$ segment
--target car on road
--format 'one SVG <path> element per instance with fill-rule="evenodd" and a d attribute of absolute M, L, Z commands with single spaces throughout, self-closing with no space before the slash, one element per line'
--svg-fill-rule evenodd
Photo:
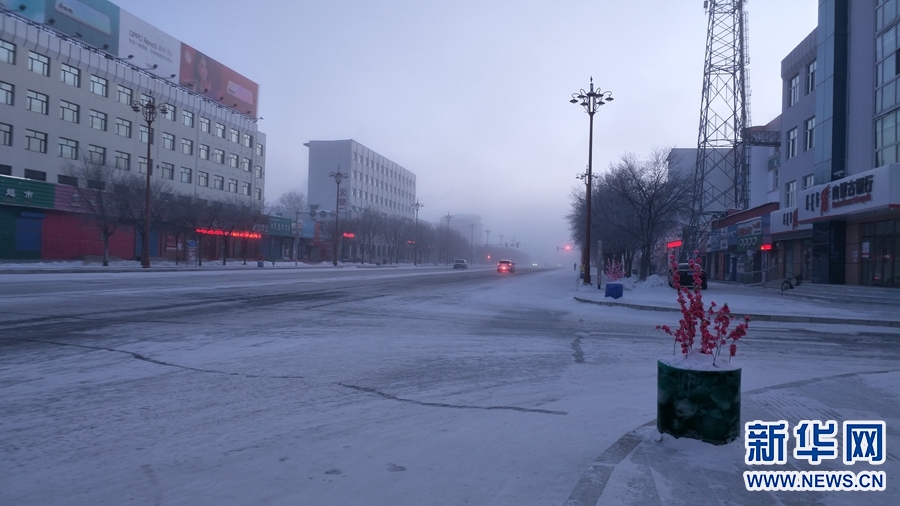
<path fill-rule="evenodd" d="M 497 273 L 515 273 L 515 263 L 509 260 L 499 260 L 497 267 Z"/>
<path fill-rule="evenodd" d="M 453 268 L 456 269 L 467 269 L 468 265 L 466 260 L 464 259 L 455 259 L 453 264 Z"/>
<path fill-rule="evenodd" d="M 668 284 L 670 287 L 674 287 L 674 283 L 675 275 L 678 275 L 679 284 L 682 286 L 694 287 L 693 274 L 691 270 L 690 264 L 685 262 L 677 264 L 677 270 L 670 268 L 668 279 Z M 701 289 L 707 289 L 707 273 L 701 268 L 700 276 L 701 280 Z"/>

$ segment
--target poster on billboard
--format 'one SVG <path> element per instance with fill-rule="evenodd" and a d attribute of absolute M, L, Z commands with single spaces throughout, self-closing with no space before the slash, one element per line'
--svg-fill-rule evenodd
<path fill-rule="evenodd" d="M 129 60 L 132 64 L 165 78 L 174 75 L 173 82 L 178 82 L 178 76 L 180 69 L 180 59 L 179 55 L 181 42 L 125 10 L 121 10 L 119 23 L 118 56 L 124 60 Z"/>
<path fill-rule="evenodd" d="M 114 55 L 118 54 L 119 38 L 119 7 L 107 0 L 24 0 L 10 1 L 0 0 L 0 5 L 9 8 L 8 4 L 12 4 L 18 14 L 39 23 L 44 24 L 59 32 Z"/>
<path fill-rule="evenodd" d="M 182 86 L 234 110 L 252 117 L 257 117 L 257 107 L 258 84 L 202 53 L 189 45 L 182 43 L 179 78 L 178 83 Z"/>

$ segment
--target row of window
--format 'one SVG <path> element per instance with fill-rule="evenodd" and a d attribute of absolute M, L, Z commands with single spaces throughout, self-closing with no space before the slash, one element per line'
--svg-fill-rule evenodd
<path fill-rule="evenodd" d="M 366 202 L 387 207 L 390 209 L 399 210 L 402 208 L 400 203 L 374 194 L 360 189 L 353 188 L 352 190 L 354 199 L 361 199 Z"/>
<path fill-rule="evenodd" d="M 791 78 L 789 82 L 788 99 L 788 107 L 792 106 L 799 102 L 801 89 L 800 85 L 801 83 L 800 75 L 798 74 Z M 814 61 L 807 65 L 805 71 L 805 95 L 807 95 L 815 90 L 816 83 L 817 61 Z"/>
<path fill-rule="evenodd" d="M 384 164 L 380 163 L 373 159 L 358 153 L 353 152 L 354 162 L 360 165 L 364 168 L 368 168 L 379 174 L 396 181 L 404 185 L 414 186 L 414 182 L 411 178 L 404 176 L 398 171 Z M 356 177 L 356 172 L 354 169 L 354 177 Z M 358 172 L 362 175 L 362 170 Z"/>
<path fill-rule="evenodd" d="M 784 202 L 785 207 L 791 207 L 796 205 L 797 181 L 796 180 L 786 183 L 785 187 L 784 196 L 785 197 Z M 803 177 L 802 182 L 804 189 L 814 186 L 814 175 L 810 174 Z M 777 170 L 776 172 L 776 179 L 777 177 Z"/>
<path fill-rule="evenodd" d="M 353 179 L 359 181 L 360 184 L 366 184 L 375 186 L 377 188 L 405 198 L 411 198 L 411 192 L 408 192 L 398 187 L 389 184 L 383 181 L 377 179 L 373 176 L 368 175 L 354 169 L 351 173 Z"/>
<path fill-rule="evenodd" d="M 226 125 L 215 122 L 215 136 L 243 145 L 249 148 L 253 147 L 253 137 L 247 133 L 242 134 L 237 129 L 228 128 L 228 134 L 226 138 Z M 36 73 L 50 77 L 50 58 L 30 50 L 29 57 L 28 69 Z M 81 69 L 60 62 L 60 80 L 64 83 L 81 88 Z M 15 65 L 16 46 L 10 42 L 0 39 L 0 61 Z M 91 74 L 90 91 L 95 94 L 104 97 L 108 97 L 109 83 L 107 79 Z M 132 98 L 133 94 L 130 88 L 117 84 L 117 101 L 129 106 L 133 103 Z M 194 128 L 194 112 L 182 110 L 181 121 L 183 125 Z M 177 117 L 175 106 L 166 103 L 166 108 L 164 117 L 175 122 Z M 12 105 L 13 87 L 7 83 L 1 83 L 6 86 L 2 93 L 7 95 L 5 104 Z M 200 127 L 202 132 L 211 133 L 211 122 L 208 118 L 200 117 Z M 33 93 L 43 97 L 43 114 L 47 114 L 47 95 L 34 92 L 29 90 L 29 94 Z M 264 148 L 262 144 L 256 143 L 256 152 L 257 156 L 263 156 Z M 146 103 L 153 100 L 151 96 L 141 93 L 141 103 Z M 29 99 L 29 110 L 40 112 L 31 108 L 31 102 Z M 40 109 L 40 103 L 34 106 Z"/>
<path fill-rule="evenodd" d="M 803 151 L 805 152 L 815 147 L 815 127 L 816 121 L 814 117 L 804 121 L 803 140 Z M 787 131 L 787 140 L 785 153 L 786 155 L 786 159 L 790 159 L 798 155 L 798 130 L 796 127 Z"/>

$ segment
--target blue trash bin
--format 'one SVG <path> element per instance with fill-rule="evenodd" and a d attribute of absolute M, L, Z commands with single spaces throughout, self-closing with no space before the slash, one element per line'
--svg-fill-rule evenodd
<path fill-rule="evenodd" d="M 607 283 L 605 291 L 605 297 L 611 297 L 615 299 L 621 298 L 623 295 L 623 284 L 619 283 Z"/>

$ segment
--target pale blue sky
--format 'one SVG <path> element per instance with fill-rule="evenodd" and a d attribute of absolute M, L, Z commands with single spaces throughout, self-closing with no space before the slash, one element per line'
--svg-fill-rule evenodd
<path fill-rule="evenodd" d="M 267 199 L 305 183 L 308 157 L 305 141 L 352 138 L 418 174 L 418 197 L 425 205 L 419 218 L 435 221 L 446 212 L 480 214 L 493 239 L 515 237 L 542 261 L 569 261 L 557 255 L 554 247 L 568 243 L 569 233 L 564 217 L 569 209 L 569 194 L 587 163 L 588 115 L 568 101 L 574 91 L 587 86 L 591 75 L 600 88 L 612 91 L 615 99 L 595 116 L 594 170 L 603 171 L 624 152 L 643 154 L 658 146 L 695 147 L 697 138 L 707 19 L 702 0 L 600 1 L 462 1 L 446 2 L 376 0 L 250 2 L 231 0 L 114 0 L 118 5 L 260 84 L 260 129 L 267 134 Z M 817 0 L 753 0 L 748 2 L 752 124 L 764 124 L 780 113 L 780 60 L 816 26 Z"/>

